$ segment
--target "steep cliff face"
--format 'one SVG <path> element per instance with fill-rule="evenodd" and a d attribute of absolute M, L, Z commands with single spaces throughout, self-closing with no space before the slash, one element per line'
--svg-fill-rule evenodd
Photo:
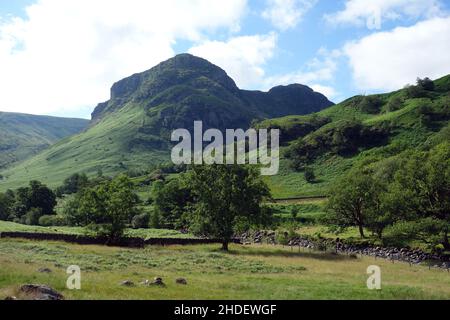
<path fill-rule="evenodd" d="M 112 87 L 110 100 L 98 105 L 92 114 L 92 121 L 88 129 L 80 134 L 55 145 L 16 167 L 2 173 L 6 178 L 1 182 L 4 187 L 14 187 L 26 183 L 31 179 L 37 179 L 55 185 L 60 184 L 63 179 L 75 172 L 96 173 L 99 168 L 106 174 L 114 174 L 122 171 L 145 168 L 155 163 L 168 161 L 171 147 L 170 137 L 172 130 L 180 128 L 193 129 L 194 121 L 203 121 L 203 129 L 214 128 L 224 130 L 228 128 L 248 128 L 253 120 L 293 114 L 303 114 L 318 111 L 333 104 L 329 100 L 305 86 L 297 85 L 274 88 L 268 92 L 248 91 L 240 90 L 225 71 L 203 59 L 187 54 L 182 54 L 166 61 L 145 72 L 133 75 L 115 83 Z"/>
<path fill-rule="evenodd" d="M 104 117 L 130 103 L 145 110 L 146 117 L 142 121 L 141 133 L 145 133 L 165 137 L 174 129 L 179 128 L 191 129 L 195 120 L 203 121 L 205 128 L 217 128 L 222 130 L 228 128 L 243 128 L 248 127 L 252 120 L 279 116 L 317 112 L 333 104 L 324 96 L 305 86 L 295 85 L 274 88 L 268 92 L 250 91 L 240 90 L 225 71 L 203 59 L 187 54 L 181 54 L 160 64 L 153 68 L 142 73 L 133 75 L 114 84 L 111 90 L 111 99 L 107 102 L 99 104 L 92 114 L 93 121 L 97 122 Z"/>

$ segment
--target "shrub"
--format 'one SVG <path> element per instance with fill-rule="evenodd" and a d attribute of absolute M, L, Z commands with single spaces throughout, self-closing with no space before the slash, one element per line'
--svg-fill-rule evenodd
<path fill-rule="evenodd" d="M 393 112 L 399 110 L 403 107 L 403 101 L 399 96 L 395 96 L 391 98 L 386 106 L 385 111 L 388 112 Z"/>
<path fill-rule="evenodd" d="M 39 223 L 39 219 L 42 215 L 42 209 L 40 208 L 31 208 L 25 215 L 21 217 L 21 222 L 22 224 L 31 225 L 38 225 Z"/>
<path fill-rule="evenodd" d="M 62 226 L 66 225 L 66 221 L 65 221 L 64 217 L 59 216 L 55 215 L 44 215 L 39 218 L 38 224 L 41 226 L 47 227 L 52 226 Z"/>
<path fill-rule="evenodd" d="M 308 183 L 312 183 L 314 182 L 316 178 L 315 173 L 313 169 L 309 167 L 307 167 L 306 169 L 305 167 L 304 175 L 305 179 Z"/>
<path fill-rule="evenodd" d="M 359 105 L 360 110 L 365 113 L 374 114 L 379 113 L 381 108 L 383 104 L 383 102 L 380 97 L 376 96 L 367 96 L 362 99 L 362 100 Z"/>
<path fill-rule="evenodd" d="M 423 79 L 417 78 L 417 86 L 422 89 L 428 91 L 434 91 L 435 87 L 435 85 L 433 81 L 427 77 L 426 77 Z"/>
<path fill-rule="evenodd" d="M 143 213 L 133 217 L 131 224 L 132 228 L 134 229 L 147 228 L 149 227 L 150 217 L 148 213 Z"/>
<path fill-rule="evenodd" d="M 417 86 L 412 86 L 410 85 L 405 88 L 407 98 L 411 99 L 418 98 L 426 97 L 426 93 L 421 87 Z"/>

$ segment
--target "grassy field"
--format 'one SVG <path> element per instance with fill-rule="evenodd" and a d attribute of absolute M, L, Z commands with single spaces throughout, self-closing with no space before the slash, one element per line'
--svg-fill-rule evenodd
<path fill-rule="evenodd" d="M 49 227 L 31 226 L 14 223 L 12 222 L 0 221 L 0 232 L 18 232 L 41 233 L 56 233 L 60 234 L 83 235 L 88 235 L 91 233 L 86 228 L 78 227 Z M 126 229 L 125 236 L 134 237 L 139 237 L 144 239 L 153 238 L 196 238 L 191 234 L 187 234 L 179 232 L 175 230 L 159 229 Z"/>
<path fill-rule="evenodd" d="M 1 239 L 0 244 L 0 299 L 10 295 L 15 295 L 19 286 L 28 283 L 38 283 L 50 285 L 65 295 L 66 299 L 264 299 L 450 299 L 450 274 L 442 270 L 432 270 L 419 266 L 410 267 L 403 263 L 396 263 L 365 257 L 356 259 L 324 253 L 317 253 L 305 251 L 299 252 L 285 248 L 272 246 L 232 246 L 230 253 L 219 252 L 217 245 L 157 247 L 148 247 L 144 249 L 126 249 L 97 246 L 84 246 L 53 242 L 36 242 Z M 68 265 L 78 264 L 82 271 L 82 290 L 72 291 L 65 289 L 67 277 L 65 271 Z M 367 267 L 374 264 L 380 266 L 382 271 L 382 291 L 373 291 L 366 289 Z M 157 277 L 163 277 L 166 287 L 146 287 L 138 284 L 143 280 Z M 189 283 L 186 287 L 175 283 L 177 277 L 185 277 Z M 125 280 L 132 280 L 137 287 L 124 287 L 119 284 Z M 52 270 L 50 274 L 39 273 L 37 269 L 46 267 Z"/>

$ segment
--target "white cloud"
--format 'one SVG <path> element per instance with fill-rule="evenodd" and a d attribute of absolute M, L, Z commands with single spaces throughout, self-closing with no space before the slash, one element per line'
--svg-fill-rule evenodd
<path fill-rule="evenodd" d="M 411 18 L 415 19 L 424 17 L 427 18 L 435 17 L 443 14 L 441 2 L 438 0 L 356 0 L 347 0 L 345 4 L 345 8 L 341 11 L 331 14 L 325 15 L 325 19 L 330 23 L 335 25 L 346 24 L 360 26 L 366 25 L 370 29 L 380 29 L 383 20 L 395 20 L 407 18 Z"/>
<path fill-rule="evenodd" d="M 263 11 L 262 16 L 265 19 L 271 22 L 273 26 L 274 26 L 280 30 L 284 31 L 288 29 L 296 27 L 303 17 L 317 2 L 317 0 L 267 0 L 267 8 Z"/>
<path fill-rule="evenodd" d="M 6 17 L 0 21 L 0 85 L 1 91 L 0 110 L 47 114 L 74 111 L 107 99 L 109 95 L 109 88 L 113 82 L 133 73 L 145 70 L 174 54 L 173 46 L 177 40 L 203 41 L 207 34 L 221 28 L 232 32 L 238 30 L 240 20 L 246 12 L 247 0 L 162 0 L 158 1 L 138 0 L 40 0 L 35 4 L 28 7 L 25 19 Z"/>
<path fill-rule="evenodd" d="M 219 41 L 207 41 L 190 49 L 189 52 L 195 55 L 202 57 L 223 68 L 236 82 L 239 88 L 267 90 L 275 86 L 296 83 L 308 85 L 316 91 L 323 93 L 328 97 L 336 97 L 338 94 L 334 88 L 323 83 L 332 80 L 337 69 L 337 64 L 336 59 L 342 55 L 339 50 L 329 51 L 323 48 L 319 50 L 318 56 L 310 61 L 303 70 L 299 70 L 291 73 L 267 76 L 265 70 L 265 66 L 274 55 L 277 48 L 277 36 L 273 33 L 266 35 L 259 35 L 234 37 L 225 42 Z"/>
<path fill-rule="evenodd" d="M 273 56 L 276 46 L 277 36 L 273 33 L 266 35 L 259 35 L 234 37 L 225 42 L 219 41 L 207 41 L 190 49 L 189 52 L 193 54 L 204 58 L 224 69 L 236 82 L 239 87 L 244 88 L 259 86 L 265 75 L 264 66 Z"/>
<path fill-rule="evenodd" d="M 425 77 L 436 78 L 450 73 L 450 17 L 445 18 L 436 18 L 427 20 L 410 27 L 400 27 L 388 32 L 379 32 L 347 44 L 344 50 L 349 59 L 353 74 L 354 81 L 359 88 L 373 90 L 393 90 L 398 89 L 409 83 L 413 83 L 417 77 Z"/>

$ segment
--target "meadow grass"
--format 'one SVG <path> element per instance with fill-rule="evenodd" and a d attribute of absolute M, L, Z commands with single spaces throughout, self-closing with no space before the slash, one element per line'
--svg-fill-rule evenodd
<path fill-rule="evenodd" d="M 53 227 L 31 226 L 4 221 L 0 221 L 0 232 L 16 232 L 39 233 L 51 233 L 77 235 L 92 235 L 92 233 L 87 229 L 83 227 Z M 191 234 L 187 233 L 182 233 L 176 230 L 160 229 L 125 229 L 125 236 L 132 237 L 136 237 L 145 239 L 154 238 L 195 238 L 195 236 Z"/>
<path fill-rule="evenodd" d="M 85 246 L 54 242 L 39 242 L 1 239 L 0 244 L 0 298 L 16 294 L 19 286 L 28 283 L 40 283 L 50 285 L 64 294 L 67 299 L 185 299 L 189 300 L 202 299 L 394 299 L 450 299 L 450 275 L 446 271 L 398 263 L 366 257 L 355 259 L 342 255 L 293 250 L 277 246 L 260 245 L 244 246 L 232 245 L 229 254 L 218 250 L 219 245 L 176 246 L 164 247 L 154 246 L 143 249 L 128 249 L 98 246 Z M 65 289 L 67 267 L 74 264 L 79 265 L 82 271 L 82 289 L 73 291 Z M 382 291 L 371 291 L 366 288 L 367 266 L 376 264 L 382 269 Z M 162 277 L 167 286 L 163 288 L 141 286 L 139 282 L 156 277 Z M 174 280 L 182 276 L 188 280 L 188 286 L 177 285 Z M 137 287 L 122 287 L 119 283 L 125 280 L 132 280 Z M 38 269 L 44 267 L 52 269 L 50 274 L 38 273 Z"/>

